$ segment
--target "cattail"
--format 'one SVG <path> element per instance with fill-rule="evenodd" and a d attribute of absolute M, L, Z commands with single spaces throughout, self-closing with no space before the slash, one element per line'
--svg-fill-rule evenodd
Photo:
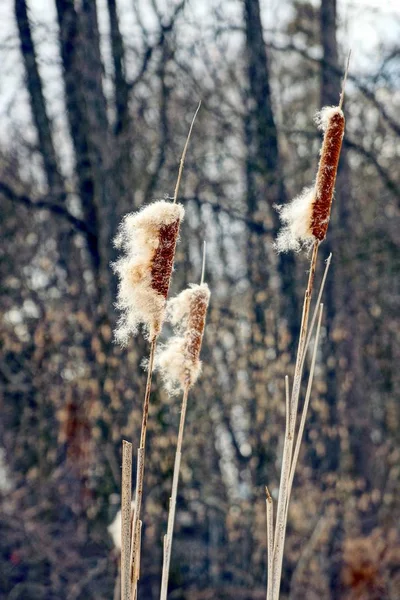
<path fill-rule="evenodd" d="M 309 247 L 316 241 L 324 241 L 327 232 L 338 165 L 344 132 L 345 122 L 343 112 L 339 106 L 324 107 L 317 115 L 316 120 L 319 126 L 324 132 L 324 137 L 320 155 L 320 160 L 315 185 L 311 188 L 307 188 L 287 206 L 279 208 L 281 220 L 284 225 L 276 240 L 276 247 L 278 251 L 299 250 L 304 246 Z"/>
<path fill-rule="evenodd" d="M 139 324 L 143 324 L 151 341 L 160 333 L 165 314 L 166 301 L 169 288 L 180 224 L 184 215 L 184 210 L 182 205 L 165 201 L 156 201 L 139 212 L 127 215 L 122 222 L 119 232 L 115 240 L 115 246 L 124 250 L 124 255 L 113 266 L 120 279 L 118 293 L 117 306 L 122 312 L 115 334 L 115 339 L 123 345 L 127 344 L 130 334 L 136 334 Z"/>
<path fill-rule="evenodd" d="M 201 371 L 201 362 L 199 358 L 202 342 L 208 305 L 210 296 L 210 291 L 206 283 L 198 285 L 192 284 L 175 298 L 169 301 L 167 307 L 167 318 L 175 328 L 175 335 L 160 351 L 156 357 L 156 366 L 160 371 L 168 391 L 173 395 L 186 388 L 194 385 Z"/>
<path fill-rule="evenodd" d="M 198 285 L 192 284 L 175 298 L 168 302 L 167 315 L 175 330 L 175 334 L 159 353 L 156 357 L 156 365 L 159 369 L 169 393 L 175 394 L 182 390 L 183 394 L 176 452 L 175 457 L 171 495 L 169 508 L 167 532 L 164 538 L 164 548 L 160 600 L 167 600 L 169 569 L 170 564 L 177 495 L 184 429 L 189 390 L 195 383 L 201 371 L 200 353 L 204 331 L 206 316 L 210 295 L 210 291 L 207 284 L 202 283 Z M 203 259 L 203 270 L 202 281 L 203 283 L 205 253 Z"/>
<path fill-rule="evenodd" d="M 345 119 L 342 110 L 338 107 L 324 107 L 317 116 L 320 128 L 324 131 L 324 137 L 315 187 L 315 200 L 312 207 L 311 228 L 312 234 L 317 240 L 322 241 L 325 239 L 328 226 L 335 183 L 345 126 Z"/>

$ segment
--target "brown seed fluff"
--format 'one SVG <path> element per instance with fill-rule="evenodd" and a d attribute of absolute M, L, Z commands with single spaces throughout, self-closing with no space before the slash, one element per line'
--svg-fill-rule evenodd
<path fill-rule="evenodd" d="M 206 320 L 206 316 L 209 300 L 209 294 L 208 289 L 206 290 L 200 287 L 195 290 L 194 289 L 190 299 L 190 308 L 188 318 L 188 323 L 186 335 L 185 352 L 188 359 L 195 365 L 199 360 Z M 191 386 L 191 371 L 189 368 L 186 373 L 187 383 Z"/>
<path fill-rule="evenodd" d="M 339 109 L 329 117 L 324 137 L 315 188 L 316 195 L 312 210 L 311 230 L 314 237 L 320 241 L 324 240 L 327 232 L 336 177 L 345 125 L 345 119 L 342 111 Z"/>
<path fill-rule="evenodd" d="M 179 231 L 180 221 L 179 219 L 168 225 L 161 226 L 159 233 L 159 244 L 154 254 L 151 266 L 151 286 L 155 291 L 166 299 L 168 295 L 170 281 L 173 267 L 176 245 Z"/>

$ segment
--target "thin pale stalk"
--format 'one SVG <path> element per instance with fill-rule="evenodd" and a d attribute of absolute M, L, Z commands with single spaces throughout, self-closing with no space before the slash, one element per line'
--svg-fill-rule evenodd
<path fill-rule="evenodd" d="M 131 600 L 130 556 L 131 536 L 131 503 L 132 481 L 132 444 L 124 439 L 122 445 L 122 471 L 121 494 L 121 567 L 120 571 L 121 587 L 121 600 Z"/>
<path fill-rule="evenodd" d="M 345 87 L 347 79 L 351 54 L 351 50 L 350 48 L 348 55 L 347 60 L 344 77 L 343 80 L 342 85 L 339 102 L 339 108 L 342 109 L 344 99 Z"/>
<path fill-rule="evenodd" d="M 182 446 L 189 389 L 187 385 L 184 390 L 182 402 L 177 444 L 175 459 L 172 488 L 169 509 L 167 533 L 164 539 L 164 551 L 160 600 L 166 600 L 167 598 L 169 573 L 172 545 L 173 532 L 175 516 L 177 493 L 178 488 Z"/>
<path fill-rule="evenodd" d="M 295 416 L 292 410 L 292 406 L 289 402 L 289 381 L 287 375 L 285 379 L 286 416 L 286 420 L 284 444 L 279 491 L 276 523 L 275 528 L 273 555 L 271 600 L 275 599 L 275 590 L 279 585 L 283 552 L 285 531 L 284 530 L 284 521 L 287 492 L 292 456 L 294 428 L 295 424 Z"/>
<path fill-rule="evenodd" d="M 313 245 L 310 263 L 309 277 L 304 299 L 299 341 L 296 359 L 296 363 L 289 412 L 291 416 L 289 420 L 290 426 L 290 430 L 286 427 L 278 502 L 274 544 L 273 577 L 273 591 L 272 600 L 278 600 L 279 594 L 285 536 L 286 528 L 285 523 L 286 509 L 288 501 L 288 489 L 290 470 L 292 461 L 293 441 L 294 431 L 297 417 L 299 396 L 304 362 L 303 357 L 305 347 L 307 339 L 307 333 L 310 307 L 315 276 L 316 264 L 318 254 L 319 244 L 317 239 Z"/>
<path fill-rule="evenodd" d="M 202 285 L 204 281 L 205 271 L 206 253 L 206 242 L 204 239 L 203 244 L 203 252 L 202 267 L 201 276 L 200 285 Z"/>
<path fill-rule="evenodd" d="M 137 583 L 139 576 L 140 550 L 140 521 L 139 517 L 143 494 L 144 464 L 144 456 L 145 458 L 144 448 L 139 448 L 137 456 L 136 490 L 135 498 L 134 519 L 133 517 L 132 527 L 131 550 L 130 554 L 131 558 L 130 562 L 131 568 L 132 598 L 135 599 Z M 139 506 L 139 512 L 137 509 Z"/>
<path fill-rule="evenodd" d="M 321 282 L 314 310 L 312 316 L 308 333 L 301 362 L 301 371 L 303 368 L 305 359 L 314 329 L 314 327 L 316 320 L 320 307 L 322 295 L 324 289 L 325 283 L 331 262 L 332 254 L 331 252 L 326 261 L 326 264 L 323 276 Z"/>
<path fill-rule="evenodd" d="M 322 303 L 319 308 L 319 314 L 312 359 L 306 394 L 298 434 L 296 439 L 296 443 L 289 475 L 287 489 L 287 500 L 283 524 L 283 529 L 282 533 L 283 541 L 285 538 L 289 504 L 294 476 L 298 458 L 307 415 L 311 392 L 315 368 L 318 344 L 319 339 L 323 308 Z M 280 581 L 282 565 L 282 561 L 279 566 L 279 578 L 274 583 L 274 600 L 278 600 L 279 596 Z"/>
<path fill-rule="evenodd" d="M 267 593 L 266 600 L 272 600 L 272 579 L 273 557 L 273 537 L 274 533 L 273 528 L 273 501 L 271 496 L 267 487 L 266 488 L 266 506 L 267 528 L 267 558 L 268 570 Z"/>
<path fill-rule="evenodd" d="M 303 358 L 307 337 L 308 324 L 310 308 L 315 276 L 316 264 L 319 246 L 319 242 L 316 240 L 313 245 L 312 254 L 310 264 L 309 277 L 304 299 L 299 341 L 296 359 L 295 373 L 294 375 L 292 393 L 292 400 L 295 416 L 297 416 L 297 408 L 301 382 L 302 368 L 304 362 Z"/>
<path fill-rule="evenodd" d="M 315 368 L 320 332 L 323 310 L 323 304 L 320 304 L 318 321 L 314 345 L 311 365 L 305 399 L 300 422 L 299 429 L 296 439 L 296 443 L 289 477 L 288 496 L 286 511 L 286 518 L 287 520 L 287 515 L 293 481 L 300 450 L 307 415 L 309 404 L 313 380 Z"/>
<path fill-rule="evenodd" d="M 139 525 L 143 493 L 144 468 L 145 460 L 145 448 L 149 408 L 154 360 L 157 339 L 156 337 L 151 341 L 147 380 L 143 407 L 141 431 L 140 446 L 138 450 L 137 467 L 137 474 L 134 517 L 132 527 L 131 562 L 132 597 L 135 598 L 138 576 L 138 566 L 140 559 L 140 541 L 138 537 L 140 529 Z"/>
<path fill-rule="evenodd" d="M 185 159 L 188 147 L 189 142 L 194 124 L 196 118 L 201 105 L 201 101 L 200 101 L 193 117 L 190 127 L 188 135 L 186 141 L 182 154 L 179 167 L 178 176 L 175 188 L 174 195 L 173 203 L 176 203 L 180 184 L 184 166 Z"/>

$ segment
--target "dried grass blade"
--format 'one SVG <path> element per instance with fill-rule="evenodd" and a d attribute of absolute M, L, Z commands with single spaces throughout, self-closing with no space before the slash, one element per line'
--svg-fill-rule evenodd
<path fill-rule="evenodd" d="M 175 516 L 177 493 L 178 488 L 182 446 L 186 413 L 189 389 L 189 386 L 186 386 L 183 395 L 179 428 L 173 475 L 173 479 L 168 518 L 167 533 L 164 539 L 164 555 L 162 573 L 162 582 L 161 587 L 160 600 L 167 600 L 169 572 L 172 546 L 173 532 Z"/>
<path fill-rule="evenodd" d="M 286 519 L 287 517 L 288 508 L 293 481 L 301 445 L 309 404 L 311 393 L 316 361 L 319 340 L 323 309 L 323 304 L 320 304 L 317 328 L 314 344 L 312 359 L 308 381 L 305 399 L 300 422 L 298 434 L 297 435 L 295 448 L 289 478 L 288 497 L 288 501 L 286 509 Z"/>
<path fill-rule="evenodd" d="M 131 516 L 132 470 L 132 444 L 123 439 L 122 448 L 122 472 L 121 495 L 121 600 L 131 600 L 130 557 L 131 535 Z"/>
<path fill-rule="evenodd" d="M 273 538 L 274 534 L 273 525 L 273 500 L 266 485 L 266 505 L 267 527 L 267 558 L 268 570 L 267 593 L 267 600 L 272 600 L 272 585 L 273 553 L 273 548 L 274 542 Z"/>

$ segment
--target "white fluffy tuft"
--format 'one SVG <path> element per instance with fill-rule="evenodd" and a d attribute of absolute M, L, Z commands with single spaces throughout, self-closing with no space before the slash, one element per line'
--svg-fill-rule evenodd
<path fill-rule="evenodd" d="M 314 239 L 311 229 L 312 211 L 315 198 L 315 188 L 305 188 L 300 195 L 295 198 L 291 203 L 285 206 L 278 207 L 281 220 L 284 226 L 279 233 L 275 243 L 275 246 L 278 252 L 286 252 L 290 250 L 300 251 L 301 248 L 310 246 Z"/>
<path fill-rule="evenodd" d="M 202 363 L 199 359 L 205 319 L 210 296 L 210 291 L 207 284 L 190 284 L 190 287 L 181 292 L 178 296 L 168 301 L 166 318 L 173 324 L 175 335 L 156 353 L 155 366 L 160 372 L 169 395 L 176 395 L 188 385 L 193 386 L 201 372 Z"/>
<path fill-rule="evenodd" d="M 319 129 L 320 129 L 324 132 L 326 131 L 329 123 L 332 118 L 335 114 L 339 114 L 343 115 L 343 113 L 339 106 L 326 106 L 316 113 L 314 119 Z"/>
<path fill-rule="evenodd" d="M 151 339 L 158 332 L 163 322 L 166 302 L 165 298 L 152 288 L 151 267 L 153 258 L 159 244 L 159 236 L 161 227 L 174 223 L 177 219 L 182 220 L 184 215 L 184 206 L 161 200 L 152 203 L 139 212 L 128 214 L 121 223 L 118 234 L 115 239 L 115 246 L 123 251 L 124 255 L 112 265 L 120 280 L 116 305 L 121 314 L 115 334 L 115 339 L 123 346 L 127 344 L 130 335 L 137 333 L 138 327 L 142 322 Z"/>

